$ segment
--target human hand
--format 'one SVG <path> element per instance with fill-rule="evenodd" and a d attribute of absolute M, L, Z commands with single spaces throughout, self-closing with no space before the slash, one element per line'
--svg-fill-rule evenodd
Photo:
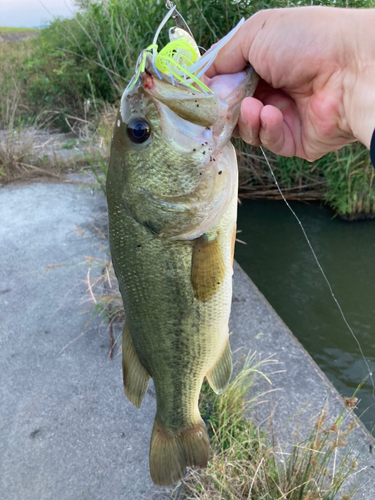
<path fill-rule="evenodd" d="M 251 145 L 262 145 L 277 154 L 285 156 L 297 156 L 312 161 L 353 141 L 360 139 L 368 148 L 375 125 L 375 36 L 374 32 L 375 10 L 326 8 L 321 6 L 261 11 L 247 20 L 230 41 L 219 53 L 213 65 L 207 72 L 207 76 L 241 71 L 250 62 L 261 78 L 259 85 L 253 97 L 245 98 L 242 104 L 238 126 L 241 137 Z"/>

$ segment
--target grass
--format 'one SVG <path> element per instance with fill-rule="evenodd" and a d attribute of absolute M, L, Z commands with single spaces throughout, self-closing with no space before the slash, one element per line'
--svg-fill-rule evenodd
<path fill-rule="evenodd" d="M 271 363 L 277 363 L 270 358 L 260 362 L 254 354 L 247 357 L 242 368 L 221 396 L 215 397 L 206 383 L 203 387 L 201 398 L 201 413 L 204 418 L 211 401 L 212 407 L 207 421 L 210 435 L 212 457 L 205 471 L 190 470 L 183 484 L 180 494 L 181 500 L 315 500 L 352 499 L 357 488 L 346 484 L 355 476 L 358 464 L 347 441 L 355 425 L 353 420 L 344 426 L 346 409 L 338 416 L 334 422 L 328 423 L 326 410 L 322 410 L 316 419 L 307 438 L 283 449 L 278 445 L 274 445 L 270 435 L 252 421 L 248 414 L 264 395 L 256 394 L 249 398 L 249 390 L 253 395 L 257 377 L 262 376 L 262 370 Z"/>
<path fill-rule="evenodd" d="M 33 129 L 27 133 L 22 135 L 14 131 L 7 133 L 0 144 L 0 181 L 7 182 L 20 178 L 30 177 L 29 175 L 36 172 L 38 168 L 29 164 L 29 160 L 33 146 L 35 133 Z"/>
<path fill-rule="evenodd" d="M 0 128 L 5 129 L 12 129 L 15 125 L 17 119 L 21 118 L 25 121 L 25 116 L 31 114 L 31 108 L 28 101 L 29 82 L 20 77 L 20 69 L 28 57 L 32 54 L 33 48 L 29 39 L 19 44 L 0 43 Z"/>
<path fill-rule="evenodd" d="M 0 45 L 0 182 L 5 183 L 14 181 L 44 177 L 61 180 L 61 173 L 70 169 L 76 170 L 90 164 L 101 167 L 106 161 L 109 155 L 109 146 L 112 133 L 113 106 L 103 105 L 99 113 L 95 108 L 95 102 L 92 106 L 88 100 L 81 103 L 83 118 L 68 114 L 64 117 L 68 134 L 65 138 L 49 133 L 48 129 L 60 118 L 60 112 L 47 109 L 39 112 L 30 107 L 29 100 L 30 83 L 26 78 L 21 78 L 19 72 L 23 62 L 33 53 L 33 46 L 29 39 L 18 44 L 5 43 Z M 51 141 L 54 148 L 53 154 L 46 154 L 43 144 L 51 151 Z M 62 154 L 65 150 L 71 150 L 72 155 Z M 84 150 L 85 154 L 78 152 Z"/>
<path fill-rule="evenodd" d="M 14 181 L 44 177 L 59 180 L 63 171 L 76 170 L 90 164 L 100 168 L 107 161 L 112 131 L 112 120 L 114 121 L 114 108 L 110 105 L 102 105 L 100 110 L 97 109 L 95 99 L 81 101 L 82 112 L 77 116 L 66 113 L 63 118 L 66 130 L 70 134 L 65 138 L 53 134 L 49 135 L 48 130 L 62 115 L 58 110 L 35 108 L 30 104 L 29 96 L 32 82 L 22 75 L 22 67 L 34 52 L 32 40 L 26 40 L 18 44 L 0 43 L 0 182 L 5 183 Z M 48 144 L 52 141 L 54 149 L 53 153 L 46 154 L 43 144 L 50 150 Z M 61 154 L 70 150 L 72 154 Z M 99 183 L 103 179 L 98 175 Z M 84 149 L 85 154 L 78 153 Z"/>
<path fill-rule="evenodd" d="M 32 126 L 21 126 L 5 131 L 0 131 L 0 182 L 4 184 L 20 180 L 29 180 L 42 177 L 61 181 L 64 173 L 75 171 L 84 168 L 93 172 L 98 187 L 104 183 L 104 176 L 99 169 L 106 169 L 106 163 L 102 155 L 106 152 L 100 145 L 95 135 L 89 137 L 89 141 L 65 134 L 48 133 L 43 125 L 49 118 L 47 114 L 41 122 L 37 120 Z"/>
<path fill-rule="evenodd" d="M 122 300 L 119 289 L 118 282 L 116 278 L 111 260 L 100 260 L 92 258 L 89 262 L 89 267 L 101 268 L 101 272 L 98 277 L 92 278 L 88 272 L 86 283 L 89 294 L 88 300 L 94 308 L 94 316 L 98 315 L 102 317 L 103 321 L 108 324 L 123 324 L 125 317 Z"/>
<path fill-rule="evenodd" d="M 267 151 L 267 157 L 270 163 L 285 196 L 289 200 L 298 200 L 302 201 L 317 200 L 323 200 L 327 189 L 327 180 L 324 175 L 324 173 L 318 162 L 312 164 L 298 158 L 287 158 L 279 157 Z M 255 148 L 236 140 L 236 146 L 239 168 L 240 181 L 239 186 L 240 197 L 254 199 L 281 199 L 280 194 L 275 184 L 265 159 L 260 149 Z"/>
<path fill-rule="evenodd" d="M 41 30 L 37 28 L 32 28 L 12 27 L 1 27 L 0 25 L 0 34 L 3 33 L 39 33 Z"/>
<path fill-rule="evenodd" d="M 340 216 L 350 220 L 375 217 L 375 195 L 374 182 L 375 172 L 372 166 L 367 148 L 359 143 L 353 143 L 312 163 L 298 158 L 282 158 L 267 152 L 268 157 L 286 199 L 300 201 L 315 201 L 320 200 L 326 203 Z M 240 197 L 255 199 L 259 198 L 282 199 L 276 186 L 269 169 L 260 150 L 244 145 L 237 149 L 240 174 Z"/>
<path fill-rule="evenodd" d="M 337 213 L 349 219 L 355 219 L 359 217 L 375 215 L 375 197 L 374 182 L 375 172 L 371 163 L 368 150 L 362 144 L 357 143 L 346 147 L 335 153 L 332 153 L 324 159 L 327 182 L 326 200 Z"/>

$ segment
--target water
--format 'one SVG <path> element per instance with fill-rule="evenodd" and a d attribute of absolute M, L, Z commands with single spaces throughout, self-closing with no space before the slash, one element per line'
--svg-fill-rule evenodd
<path fill-rule="evenodd" d="M 243 200 L 239 210 L 238 229 L 243 231 L 236 237 L 246 242 L 247 246 L 237 243 L 235 257 L 260 290 L 342 395 L 351 397 L 361 382 L 369 373 L 353 337 L 347 328 L 320 272 L 297 222 L 283 201 Z M 301 221 L 347 319 L 359 341 L 371 369 L 375 372 L 375 221 L 347 222 L 334 218 L 332 212 L 315 204 L 290 203 Z M 356 411 L 370 431 L 375 427 L 375 401 L 372 384 L 368 378 L 356 395 L 360 400 Z"/>

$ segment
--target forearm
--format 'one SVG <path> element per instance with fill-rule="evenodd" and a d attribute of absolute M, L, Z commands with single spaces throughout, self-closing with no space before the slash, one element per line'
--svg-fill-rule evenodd
<path fill-rule="evenodd" d="M 371 138 L 375 128 L 375 32 L 374 28 L 375 24 L 375 9 L 359 10 L 351 13 L 357 18 L 351 20 L 352 27 L 355 26 L 356 30 L 350 30 L 351 36 L 347 42 L 352 52 L 352 56 L 348 63 L 348 71 L 344 79 L 344 103 L 345 115 L 349 126 L 353 136 L 369 148 L 370 146 Z"/>

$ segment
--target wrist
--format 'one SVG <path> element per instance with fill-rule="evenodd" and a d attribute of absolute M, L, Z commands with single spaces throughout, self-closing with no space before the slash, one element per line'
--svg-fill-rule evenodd
<path fill-rule="evenodd" d="M 344 82 L 344 102 L 345 114 L 349 128 L 353 136 L 369 149 L 375 126 L 375 34 L 374 30 L 375 16 L 375 9 L 359 9 L 354 13 L 357 18 L 357 22 L 352 23 L 353 30 L 349 30 L 348 43 L 351 49 L 348 51 L 351 55 L 348 64 L 348 70 Z"/>

